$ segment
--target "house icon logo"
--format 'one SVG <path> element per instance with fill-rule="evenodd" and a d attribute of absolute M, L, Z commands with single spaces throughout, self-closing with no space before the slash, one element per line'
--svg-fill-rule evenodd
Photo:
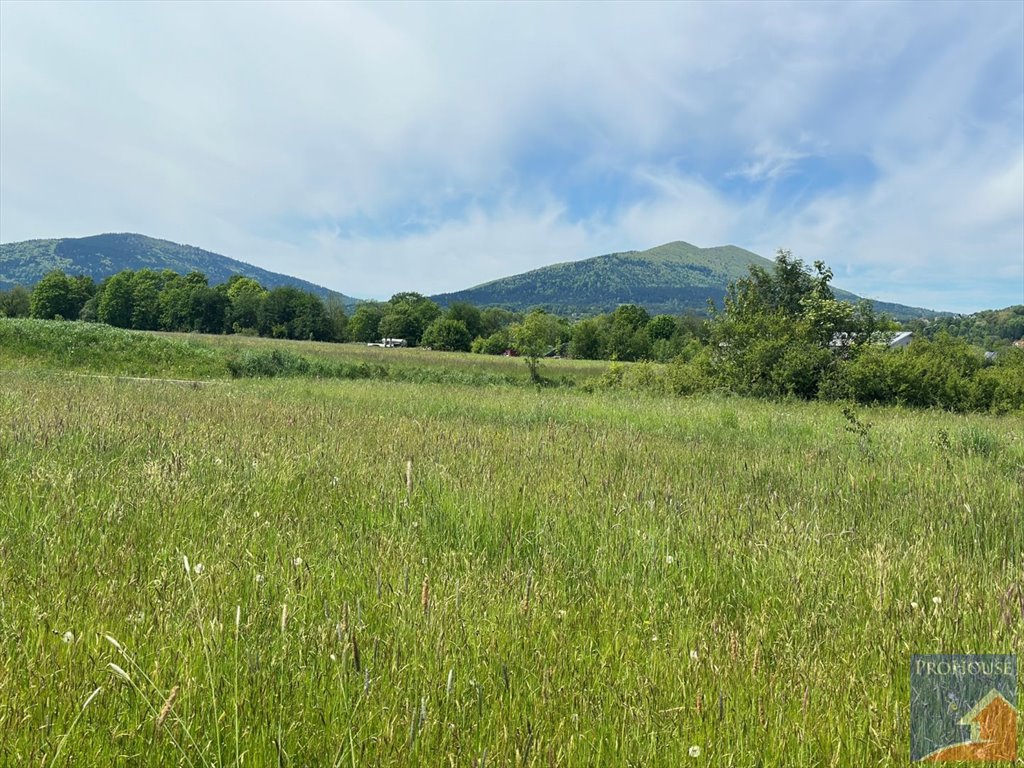
<path fill-rule="evenodd" d="M 1018 753 L 1017 658 L 1011 655 L 916 655 L 911 658 L 911 760 L 923 762 L 982 762 L 1015 761 Z"/>

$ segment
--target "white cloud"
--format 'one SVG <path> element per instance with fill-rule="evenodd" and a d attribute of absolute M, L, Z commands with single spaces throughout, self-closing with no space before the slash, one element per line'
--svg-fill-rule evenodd
<path fill-rule="evenodd" d="M 922 295 L 967 305 L 988 273 L 1012 276 L 987 304 L 1023 300 L 1012 279 L 1024 251 L 1024 43 L 1024 11 L 1019 4 L 465 4 L 27 4 L 0 2 L 0 240 L 135 230 L 193 244 L 328 284 L 349 294 L 384 296 L 402 289 L 448 290 L 546 263 L 684 239 L 703 246 L 731 242 L 769 254 L 778 246 L 829 260 L 851 288 L 909 302 Z M 857 157 L 876 174 L 858 179 L 815 159 Z M 952 293 L 927 293 L 944 275 Z"/>

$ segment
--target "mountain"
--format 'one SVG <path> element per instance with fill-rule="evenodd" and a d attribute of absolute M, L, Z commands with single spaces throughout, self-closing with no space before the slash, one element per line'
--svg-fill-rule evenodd
<path fill-rule="evenodd" d="M 198 270 L 207 276 L 211 286 L 225 282 L 233 275 L 240 274 L 251 278 L 268 288 L 291 286 L 313 293 L 323 298 L 338 298 L 351 307 L 359 300 L 301 279 L 273 272 L 189 245 L 183 245 L 138 234 L 103 234 L 89 237 L 37 240 L 0 244 L 0 291 L 17 285 L 32 286 L 49 271 L 58 268 L 71 275 L 87 275 L 98 281 L 126 269 L 170 270 L 183 274 Z"/>
<path fill-rule="evenodd" d="M 706 313 L 708 298 L 721 305 L 728 284 L 748 275 L 748 268 L 753 264 L 769 269 L 773 262 L 752 252 L 731 245 L 703 248 L 678 240 L 641 252 L 614 253 L 573 262 L 560 263 L 482 284 L 465 290 L 433 296 L 433 300 L 444 306 L 457 301 L 465 301 L 481 307 L 497 306 L 518 311 L 539 307 L 560 315 L 586 315 L 612 311 L 621 304 L 638 304 L 653 314 Z M 899 320 L 943 314 L 926 309 L 875 301 L 875 309 Z M 853 301 L 860 300 L 854 294 L 835 288 L 837 298 Z"/>

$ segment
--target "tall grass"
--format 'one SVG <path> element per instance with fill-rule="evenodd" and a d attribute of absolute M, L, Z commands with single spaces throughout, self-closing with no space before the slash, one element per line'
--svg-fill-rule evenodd
<path fill-rule="evenodd" d="M 908 760 L 909 654 L 939 652 L 1010 652 L 1024 648 L 1024 491 L 1024 432 L 1020 420 L 879 409 L 859 416 L 860 432 L 837 407 L 710 397 L 682 399 L 516 387 L 502 389 L 376 380 L 241 379 L 202 389 L 7 368 L 0 379 L 0 749 L 11 765 L 696 765 L 775 766 L 902 765 Z"/>

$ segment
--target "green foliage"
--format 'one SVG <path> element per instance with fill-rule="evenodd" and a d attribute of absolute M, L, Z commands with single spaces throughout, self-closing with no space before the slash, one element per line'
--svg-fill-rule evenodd
<path fill-rule="evenodd" d="M 589 318 L 580 321 L 572 326 L 572 337 L 569 348 L 570 356 L 576 359 L 586 359 L 590 360 L 607 359 L 606 342 L 606 332 L 601 321 L 594 318 Z"/>
<path fill-rule="evenodd" d="M 485 331 L 492 332 L 498 328 L 491 329 L 485 323 L 483 315 L 480 309 L 471 304 L 464 302 L 453 302 L 444 312 L 445 317 L 449 319 L 463 322 L 472 340 L 484 335 Z"/>
<path fill-rule="evenodd" d="M 30 313 L 31 303 L 30 292 L 22 286 L 15 286 L 8 290 L 0 290 L 0 317 L 28 317 Z"/>
<path fill-rule="evenodd" d="M 985 310 L 969 315 L 956 315 L 939 317 L 927 320 L 920 319 L 907 323 L 906 328 L 925 338 L 934 338 L 944 333 L 950 336 L 963 339 L 969 343 L 987 350 L 999 350 L 1009 347 L 1013 341 L 1024 339 L 1024 305 L 1015 305 L 999 310 Z"/>
<path fill-rule="evenodd" d="M 384 306 L 376 301 L 359 304 L 348 323 L 348 336 L 353 341 L 368 343 L 373 342 L 381 338 L 379 327 L 384 314 Z"/>
<path fill-rule="evenodd" d="M 107 280 L 100 286 L 97 310 L 97 317 L 100 322 L 120 328 L 130 328 L 134 314 L 133 301 L 133 271 L 127 270 L 118 273 Z"/>
<path fill-rule="evenodd" d="M 738 393 L 769 397 L 792 396 L 808 399 L 816 397 L 824 386 L 832 386 L 833 371 L 841 355 L 855 355 L 871 340 L 879 325 L 869 304 L 863 303 L 856 307 L 835 299 L 830 286 L 832 271 L 819 261 L 815 263 L 813 271 L 788 251 L 779 250 L 772 272 L 752 266 L 749 276 L 730 285 L 721 312 L 714 312 L 710 326 L 714 375 L 719 385 Z M 833 340 L 849 342 L 833 349 Z"/>
<path fill-rule="evenodd" d="M 447 351 L 470 351 L 472 338 L 465 322 L 449 317 L 440 317 L 433 321 L 427 328 L 421 340 L 422 345 L 438 350 Z"/>
<path fill-rule="evenodd" d="M 96 290 L 92 280 L 84 277 L 69 277 L 59 270 L 54 270 L 44 276 L 34 288 L 29 299 L 29 314 L 35 319 L 78 319 L 83 306 Z"/>
<path fill-rule="evenodd" d="M 503 329 L 495 332 L 486 337 L 479 337 L 473 341 L 471 348 L 472 352 L 480 354 L 495 355 L 501 355 L 515 345 L 510 330 Z"/>
<path fill-rule="evenodd" d="M 401 338 L 406 340 L 410 346 L 418 346 L 427 327 L 442 314 L 437 304 L 418 293 L 406 292 L 394 295 L 384 306 L 378 330 L 381 338 Z"/>
<path fill-rule="evenodd" d="M 511 333 L 516 348 L 524 358 L 532 381 L 540 384 L 539 359 L 555 349 L 568 339 L 570 332 L 564 321 L 541 310 L 535 310 L 526 316 L 522 322 L 511 327 Z"/>
<path fill-rule="evenodd" d="M 260 305 L 257 323 L 261 335 L 283 338 L 324 341 L 332 338 L 332 326 L 320 298 L 292 287 L 286 286 L 271 289 Z"/>
<path fill-rule="evenodd" d="M 841 362 L 832 394 L 871 404 L 897 404 L 920 407 L 936 407 L 954 411 L 989 410 L 1004 412 L 1021 409 L 1024 405 L 1024 355 L 1020 350 L 1006 350 L 995 365 L 986 367 L 980 351 L 962 340 L 941 334 L 934 340 L 918 339 L 905 349 L 889 350 L 882 348 L 865 349 L 857 357 Z"/>

